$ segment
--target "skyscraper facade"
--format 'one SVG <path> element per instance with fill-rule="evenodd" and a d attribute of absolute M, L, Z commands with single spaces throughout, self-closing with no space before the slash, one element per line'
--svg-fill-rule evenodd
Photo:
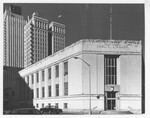
<path fill-rule="evenodd" d="M 3 31 L 4 45 L 4 64 L 3 64 L 4 66 L 19 67 L 23 68 L 24 66 L 24 29 L 25 21 L 22 15 L 21 14 L 22 12 L 21 7 L 12 5 L 7 9 L 5 10 L 4 15 L 4 22 L 3 27 L 4 27 Z"/>
<path fill-rule="evenodd" d="M 52 21 L 49 25 L 49 36 L 48 34 L 49 41 L 48 39 L 49 43 L 49 55 L 54 53 L 64 48 L 65 48 L 65 25 L 63 24 Z"/>
<path fill-rule="evenodd" d="M 24 47 L 25 45 L 24 50 L 24 63 L 25 67 L 26 67 L 46 57 L 47 55 L 48 57 L 48 20 L 40 17 L 38 13 L 36 12 L 34 12 L 31 19 L 28 18 L 28 20 L 24 28 L 24 40 L 25 38 Z"/>

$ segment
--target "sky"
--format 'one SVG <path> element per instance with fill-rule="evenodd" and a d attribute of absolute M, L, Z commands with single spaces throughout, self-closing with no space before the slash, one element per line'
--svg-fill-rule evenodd
<path fill-rule="evenodd" d="M 63 4 L 45 3 L 19 3 L 15 4 L 22 7 L 22 16 L 23 14 L 25 20 L 27 20 L 27 16 L 31 17 L 33 12 L 39 12 L 40 16 L 49 20 L 49 24 L 51 21 L 55 21 L 66 25 L 66 37 L 65 42 L 66 40 L 66 46 L 71 45 L 71 44 L 76 42 L 81 39 L 110 39 L 110 4 L 98 4 L 100 3 L 94 4 L 67 4 L 61 3 Z M 112 4 L 112 36 L 114 40 L 144 40 L 144 4 Z M 4 9 L 10 5 L 11 3 L 8 4 L 4 3 Z M 60 17 L 57 16 L 62 16 Z"/>

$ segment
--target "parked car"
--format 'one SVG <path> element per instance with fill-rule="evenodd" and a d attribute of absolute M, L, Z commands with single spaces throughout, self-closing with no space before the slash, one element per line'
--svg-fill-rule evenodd
<path fill-rule="evenodd" d="M 56 106 L 47 106 L 45 107 L 40 109 L 40 112 L 43 114 L 59 114 L 63 112 L 62 109 L 61 109 Z"/>
<path fill-rule="evenodd" d="M 33 114 L 37 114 L 37 115 L 42 113 L 37 109 L 33 108 L 16 108 L 18 109 L 13 109 L 7 114 L 31 114 L 29 115 Z"/>

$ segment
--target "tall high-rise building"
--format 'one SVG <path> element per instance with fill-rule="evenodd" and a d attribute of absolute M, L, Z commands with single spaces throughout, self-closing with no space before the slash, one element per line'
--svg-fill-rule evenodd
<path fill-rule="evenodd" d="M 65 26 L 66 25 L 62 24 L 52 21 L 49 25 L 49 35 L 48 36 L 49 40 L 48 38 L 49 43 L 48 41 L 49 46 L 49 50 L 48 55 L 50 55 L 64 48 L 65 48 Z"/>
<path fill-rule="evenodd" d="M 23 93 L 23 91 L 19 91 L 23 89 L 21 89 L 20 82 L 24 83 L 21 77 L 19 76 L 18 71 L 22 70 L 24 67 L 24 29 L 25 21 L 23 16 L 22 15 L 22 8 L 18 6 L 14 5 L 10 5 L 7 9 L 5 9 L 3 16 L 3 33 L 4 47 L 3 52 L 4 50 L 3 65 L 3 97 L 4 95 L 3 103 L 4 109 L 8 109 L 17 104 L 21 101 L 24 100 L 20 98 L 20 93 Z"/>
<path fill-rule="evenodd" d="M 48 56 L 48 20 L 43 18 L 39 16 L 39 13 L 35 12 L 34 12 L 31 19 L 30 20 L 28 16 L 28 20 L 24 28 L 24 40 L 25 38 L 24 47 L 25 45 L 24 50 L 24 63 L 25 67 L 26 67 Z"/>
<path fill-rule="evenodd" d="M 21 7 L 14 5 L 10 5 L 8 9 L 5 10 L 4 15 L 4 22 L 3 27 L 4 27 L 3 31 L 4 43 L 4 64 L 3 64 L 4 66 L 19 67 L 23 68 L 24 66 L 24 29 L 25 21 L 23 16 L 21 15 L 22 13 Z"/>

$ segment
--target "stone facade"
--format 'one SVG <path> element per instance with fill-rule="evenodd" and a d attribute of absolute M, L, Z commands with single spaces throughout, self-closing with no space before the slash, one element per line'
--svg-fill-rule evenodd
<path fill-rule="evenodd" d="M 34 96 L 33 103 L 36 108 L 40 108 L 50 104 L 53 105 L 57 105 L 61 108 L 66 109 L 75 109 L 82 110 L 89 109 L 89 76 L 91 79 L 91 110 L 124 110 L 131 111 L 135 113 L 140 113 L 141 111 L 141 64 L 141 41 L 104 40 L 96 39 L 84 39 L 75 43 L 32 65 L 20 71 L 19 74 L 24 78 L 34 74 L 34 82 L 31 88 L 34 92 Z M 67 69 L 67 74 L 64 74 L 65 70 L 65 62 L 69 63 L 68 64 Z M 59 66 L 59 76 L 56 76 L 57 71 L 56 66 Z M 89 68 L 83 61 L 83 60 L 90 65 L 90 73 Z M 46 72 L 44 73 L 44 81 L 42 78 L 42 71 Z M 37 83 L 37 73 L 39 73 L 38 76 L 39 81 Z M 49 74 L 49 68 L 51 68 L 51 72 Z M 98 95 L 101 98 L 96 99 Z M 51 85 L 51 89 L 47 88 Z M 78 59 L 73 58 L 78 56 Z M 67 96 L 65 93 L 67 90 Z M 50 91 L 51 95 L 48 95 Z M 51 77 L 49 80 L 49 75 Z M 42 89 L 44 86 L 44 90 Z"/>

